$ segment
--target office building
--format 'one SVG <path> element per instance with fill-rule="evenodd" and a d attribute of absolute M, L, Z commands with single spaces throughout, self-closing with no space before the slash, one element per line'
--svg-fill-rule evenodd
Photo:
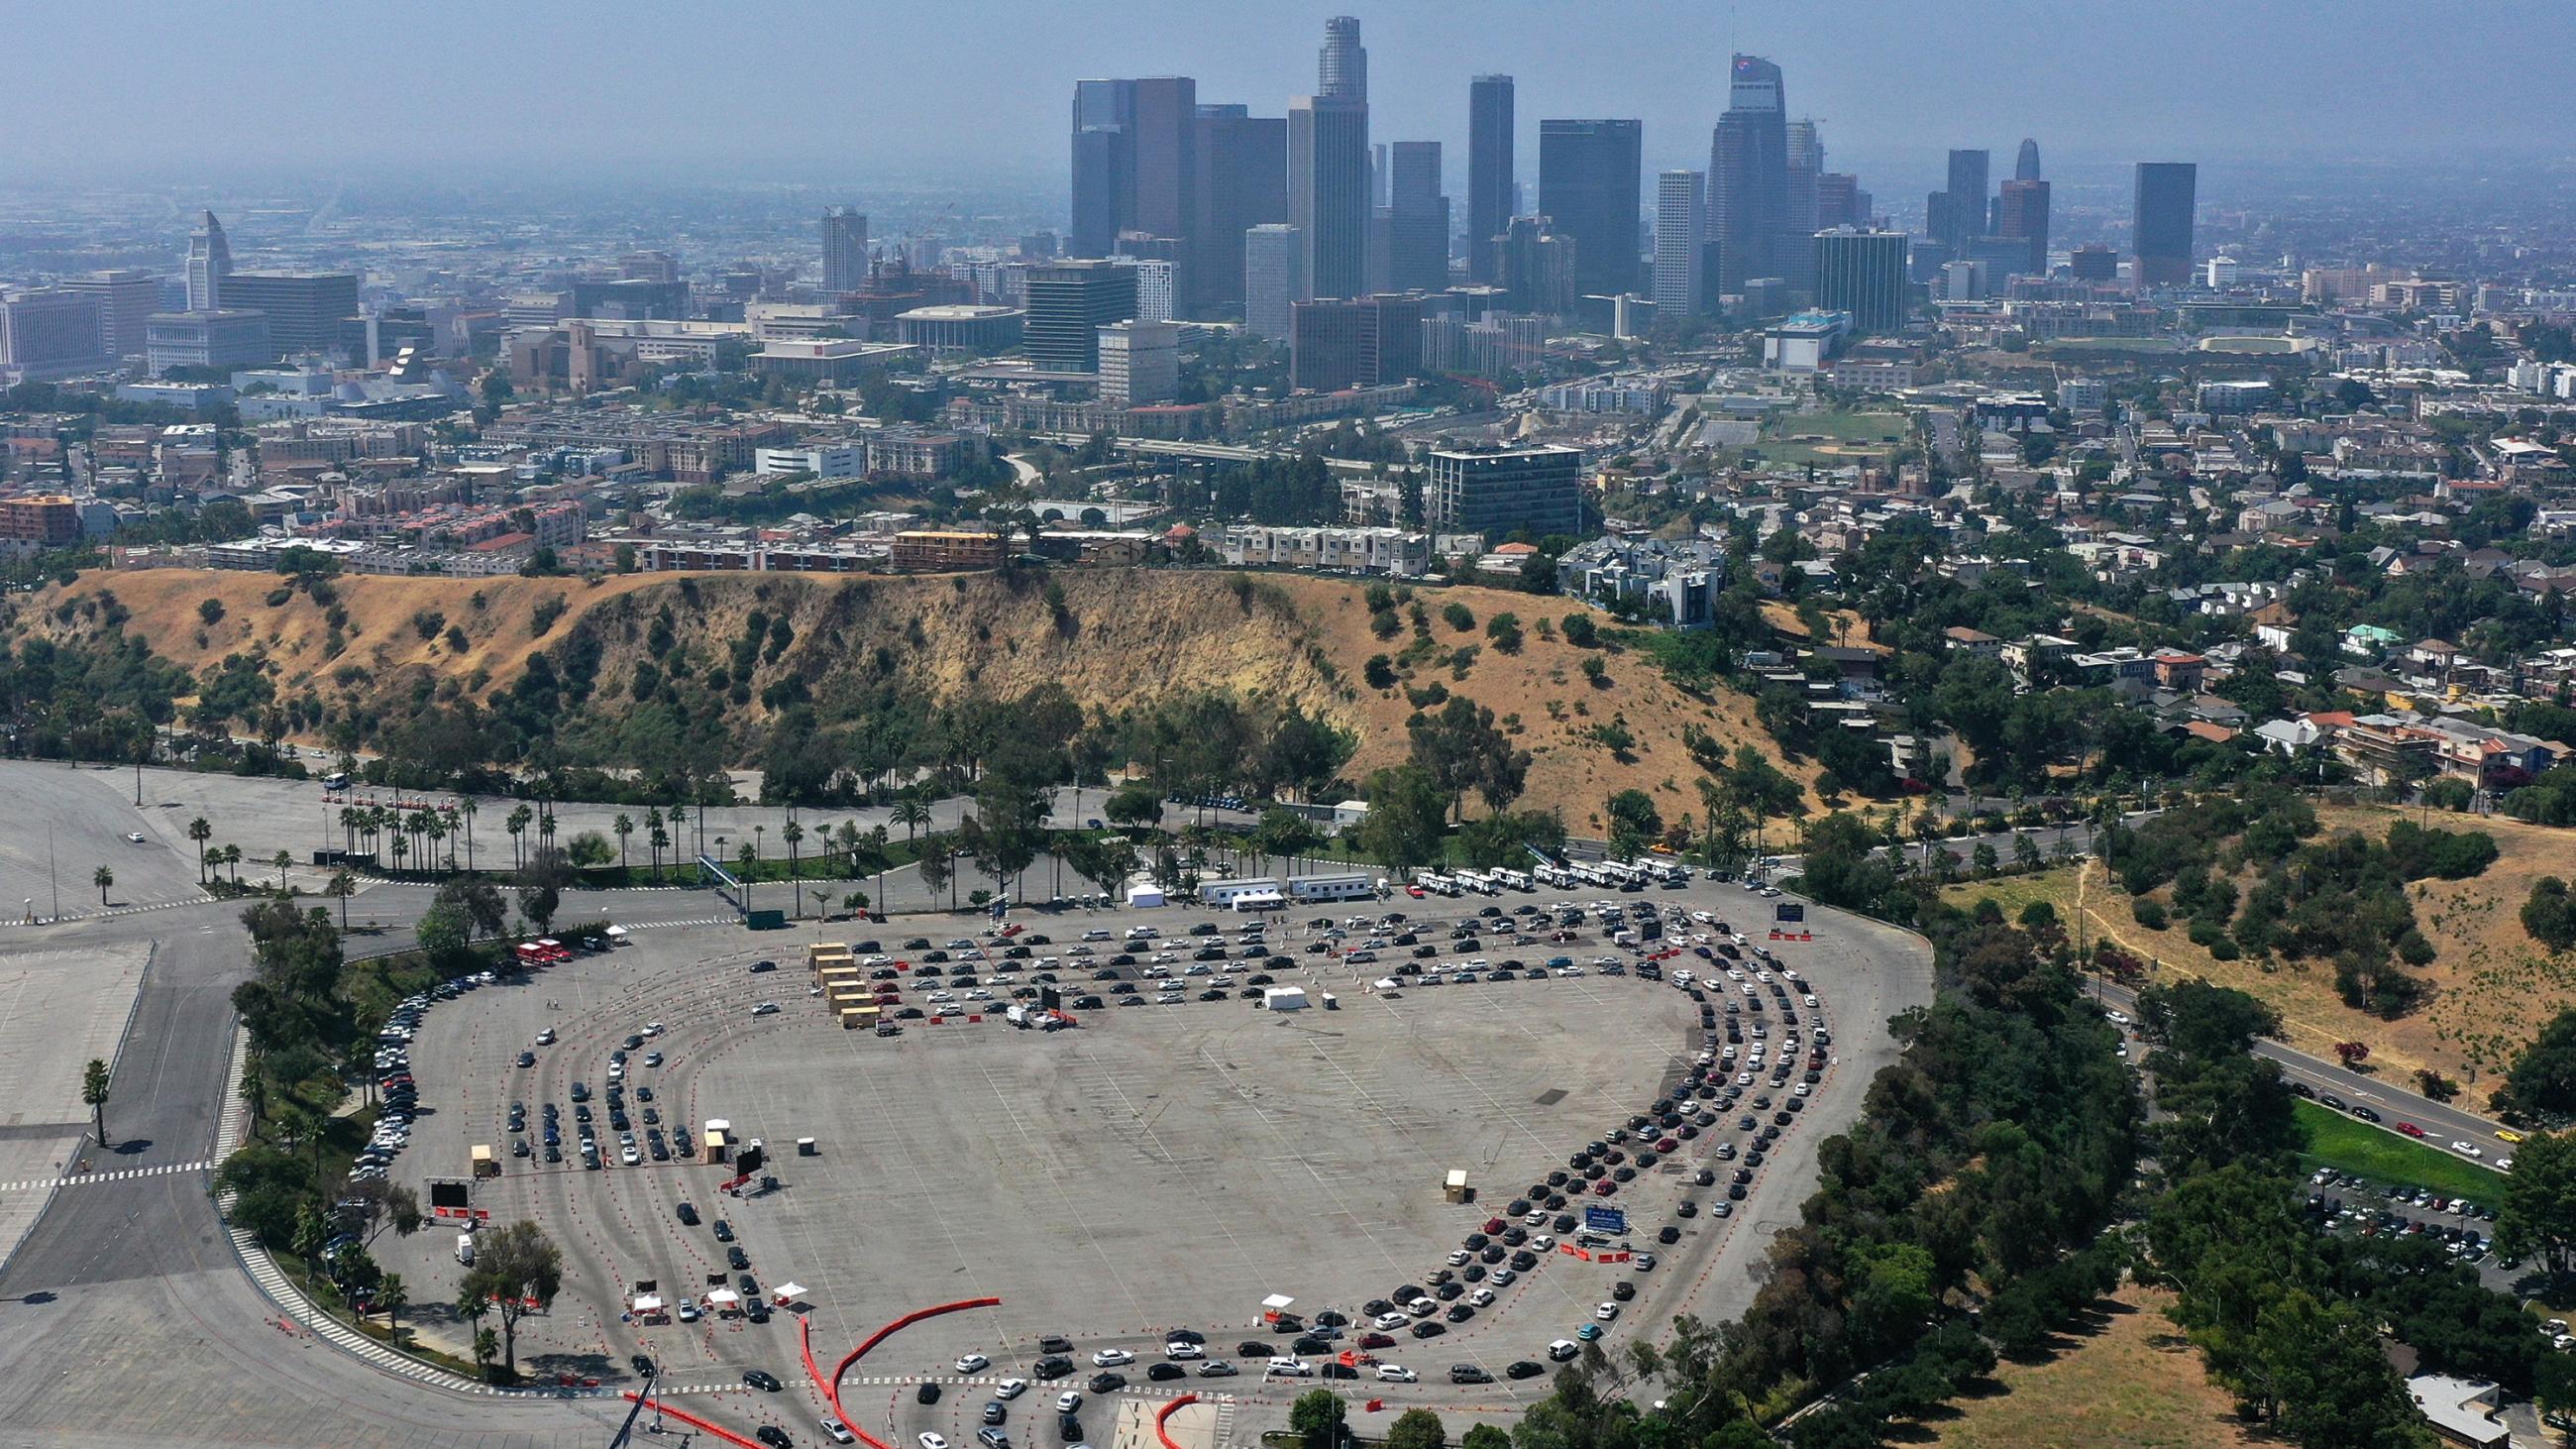
<path fill-rule="evenodd" d="M 1298 391 L 1330 392 L 1404 381 L 1420 374 L 1422 300 L 1412 296 L 1379 295 L 1356 299 L 1319 299 L 1293 304 L 1291 327 L 1291 385 Z"/>
<path fill-rule="evenodd" d="M 1511 311 L 1559 317 L 1572 313 L 1578 293 L 1574 281 L 1579 256 L 1576 242 L 1551 230 L 1549 217 L 1523 216 L 1511 219 L 1502 235 L 1491 244 L 1495 254 L 1497 283 L 1508 298 Z"/>
<path fill-rule="evenodd" d="M 156 377 L 175 367 L 224 368 L 255 366 L 275 361 L 280 354 L 270 343 L 268 315 L 259 311 L 218 309 L 155 314 L 147 320 L 146 350 L 147 370 Z"/>
<path fill-rule="evenodd" d="M 1122 252 L 1111 259 L 1132 270 L 1136 278 L 1136 300 L 1134 316 L 1139 320 L 1151 322 L 1172 322 L 1180 315 L 1177 310 L 1180 269 L 1177 263 L 1168 256 L 1139 256 L 1126 248 L 1142 248 L 1154 241 L 1131 233 L 1122 243 Z M 1176 248 L 1166 239 L 1153 248 L 1168 253 Z"/>
<path fill-rule="evenodd" d="M 1446 289 L 1449 278 L 1449 201 L 1443 192 L 1442 144 L 1435 141 L 1394 142 L 1391 150 L 1387 282 L 1392 290 L 1435 292 Z"/>
<path fill-rule="evenodd" d="M 1987 235 L 1987 187 L 1990 154 L 1982 150 L 1953 149 L 1948 153 L 1947 186 L 1939 193 L 1938 216 L 1929 214 L 1935 209 L 1927 205 L 1927 234 L 1958 251 L 1966 238 Z"/>
<path fill-rule="evenodd" d="M 2016 160 L 2014 179 L 2025 181 L 2041 180 L 2039 149 L 2035 139 L 2026 138 L 2020 142 Z"/>
<path fill-rule="evenodd" d="M 2002 182 L 1995 234 L 2000 238 L 2025 242 L 2025 256 L 2013 269 L 2027 275 L 2046 275 L 2050 216 L 2050 183 L 2044 180 L 2017 178 Z"/>
<path fill-rule="evenodd" d="M 92 297 L 99 306 L 102 347 L 111 360 L 120 360 L 144 355 L 149 317 L 161 309 L 158 301 L 159 281 L 151 272 L 138 269 L 103 270 L 63 283 L 66 289 Z"/>
<path fill-rule="evenodd" d="M 1706 184 L 1704 174 L 1688 170 L 1667 170 L 1659 174 L 1656 200 L 1651 294 L 1659 317 L 1669 325 L 1704 312 L 1706 297 L 1704 282 L 1706 202 Z"/>
<path fill-rule="evenodd" d="M 867 285 L 869 265 L 868 217 L 847 206 L 826 207 L 821 219 L 822 265 L 821 287 L 825 292 L 842 293 L 861 290 Z"/>
<path fill-rule="evenodd" d="M 1820 173 L 1816 179 L 1815 196 L 1816 226 L 1818 230 L 1829 230 L 1841 227 L 1866 225 L 1870 219 L 1864 193 L 1858 188 L 1856 175 L 1847 173 Z"/>
<path fill-rule="evenodd" d="M 31 552 L 38 549 L 70 547 L 82 538 L 81 502 L 66 495 L 22 495 L 0 501 L 0 540 L 5 540 L 13 553 Z"/>
<path fill-rule="evenodd" d="M 1826 156 L 1817 121 L 1802 118 L 1786 125 L 1785 231 L 1790 239 L 1809 237 L 1821 227 L 1818 218 L 1818 190 Z M 1780 275 L 1797 291 L 1813 290 L 1812 248 L 1783 244 L 1774 259 Z"/>
<path fill-rule="evenodd" d="M 2070 254 L 2070 271 L 2072 276 L 2081 281 L 2107 283 L 2116 280 L 2118 269 L 2118 255 L 2111 247 L 2097 243 L 2089 243 L 2075 248 Z"/>
<path fill-rule="evenodd" d="M 1714 128 L 1708 181 L 1710 238 L 1716 245 L 1719 270 L 1713 284 L 1719 293 L 1739 293 L 1748 278 L 1780 275 L 1777 259 L 1791 235 L 1788 229 L 1788 169 L 1784 86 L 1779 66 L 1760 57 L 1737 54 L 1730 67 L 1729 105 Z"/>
<path fill-rule="evenodd" d="M 0 381 L 44 380 L 101 369 L 111 361 L 104 342 L 104 323 L 98 297 L 69 288 L 49 288 L 16 292 L 0 298 Z"/>
<path fill-rule="evenodd" d="M 1579 293 L 1613 296 L 1637 290 L 1640 252 L 1638 229 L 1641 206 L 1642 123 L 1635 120 L 1550 120 L 1541 120 L 1539 212 L 1549 217 L 1554 230 L 1575 240 L 1575 286 Z"/>
<path fill-rule="evenodd" d="M 1030 267 L 1024 331 L 1026 351 L 1039 369 L 1064 372 L 1097 372 L 1099 363 L 1098 338 L 1100 328 L 1137 315 L 1137 275 L 1133 268 L 1103 259 L 1088 259 Z"/>
<path fill-rule="evenodd" d="M 1469 184 L 1467 246 L 1470 280 L 1487 284 L 1495 280 L 1493 242 L 1502 235 L 1515 211 L 1514 142 L 1515 85 L 1512 76 L 1496 74 L 1475 77 L 1470 84 Z"/>
<path fill-rule="evenodd" d="M 1096 258 L 1108 255 L 1134 215 L 1131 129 L 1133 117 L 1134 82 L 1115 79 L 1077 80 L 1072 109 L 1070 251 L 1077 257 Z"/>
<path fill-rule="evenodd" d="M 1581 494 L 1582 452 L 1570 447 L 1544 446 L 1485 452 L 1439 449 L 1430 451 L 1424 493 L 1425 523 L 1432 532 L 1474 532 L 1490 538 L 1524 529 L 1537 538 L 1557 534 L 1580 538 L 1586 533 Z"/>
<path fill-rule="evenodd" d="M 186 292 L 187 310 L 195 312 L 216 310 L 224 306 L 223 283 L 232 271 L 232 260 L 226 233 L 210 209 L 202 213 L 199 225 L 191 236 L 186 264 Z"/>
<path fill-rule="evenodd" d="M 358 279 L 353 274 L 244 271 L 230 273 L 222 284 L 226 310 L 257 310 L 267 314 L 269 343 L 281 354 L 337 353 L 343 321 L 358 314 Z"/>
<path fill-rule="evenodd" d="M 1099 327 L 1096 340 L 1101 401 L 1114 407 L 1129 407 L 1169 401 L 1178 393 L 1178 329 L 1173 323 L 1130 320 Z"/>
<path fill-rule="evenodd" d="M 1818 310 L 1849 313 L 1855 330 L 1863 334 L 1892 332 L 1902 327 L 1907 311 L 1908 236 L 1901 232 L 1882 232 L 1844 228 L 1819 232 L 1814 238 L 1815 293 Z"/>
<path fill-rule="evenodd" d="M 1284 223 L 1288 214 L 1286 194 L 1286 122 L 1284 117 L 1251 117 L 1246 106 L 1201 104 L 1198 109 L 1197 200 L 1200 216 L 1194 228 L 1193 262 L 1184 275 L 1189 316 L 1239 309 L 1245 302 L 1245 233 L 1254 226 Z"/>
<path fill-rule="evenodd" d="M 2134 173 L 2132 254 L 2136 257 L 2135 280 L 2140 287 L 2185 284 L 2191 279 L 2196 190 L 2196 165 L 2191 163 L 2138 163 Z"/>
<path fill-rule="evenodd" d="M 1302 235 L 1294 225 L 1266 224 L 1250 228 L 1243 234 L 1245 327 L 1252 336 L 1283 341 L 1291 335 L 1292 305 L 1312 297 L 1305 268 L 1307 260 Z"/>
<path fill-rule="evenodd" d="M 1198 111 L 1195 80 L 1187 77 L 1151 77 L 1132 81 L 1131 143 L 1132 213 L 1122 219 L 1122 229 L 1177 240 L 1178 248 L 1172 259 L 1189 271 L 1198 211 L 1196 194 Z"/>
<path fill-rule="evenodd" d="M 571 316 L 594 319 L 627 320 L 686 320 L 689 308 L 689 290 L 685 281 L 660 281 L 637 278 L 622 278 L 610 280 L 576 280 L 572 289 Z"/>
<path fill-rule="evenodd" d="M 1361 43 L 1359 19 L 1349 16 L 1338 16 L 1327 19 L 1325 44 L 1319 53 L 1318 72 L 1318 95 L 1349 99 L 1365 103 L 1368 97 L 1367 52 Z"/>
<path fill-rule="evenodd" d="M 1371 216 L 1367 103 L 1347 96 L 1313 96 L 1292 98 L 1287 119 L 1289 224 L 1299 229 L 1305 248 L 1307 283 L 1317 297 L 1352 297 L 1364 292 L 1367 274 L 1367 240 Z"/>

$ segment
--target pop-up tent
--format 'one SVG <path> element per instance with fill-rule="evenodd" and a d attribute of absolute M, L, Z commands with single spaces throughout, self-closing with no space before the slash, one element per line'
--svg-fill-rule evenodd
<path fill-rule="evenodd" d="M 803 1285 L 791 1281 L 776 1285 L 773 1289 L 773 1302 L 780 1307 L 788 1307 L 800 1300 L 806 1291 Z"/>

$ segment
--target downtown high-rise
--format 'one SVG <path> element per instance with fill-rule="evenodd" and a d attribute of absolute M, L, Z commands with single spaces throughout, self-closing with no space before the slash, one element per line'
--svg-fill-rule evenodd
<path fill-rule="evenodd" d="M 1286 191 L 1286 123 L 1284 117 L 1254 117 L 1240 104 L 1198 106 L 1196 203 L 1200 211 L 1193 237 L 1196 263 L 1183 278 L 1188 315 L 1206 315 L 1239 307 L 1245 302 L 1245 235 L 1253 227 L 1284 223 L 1288 214 Z"/>
<path fill-rule="evenodd" d="M 1614 295 L 1637 291 L 1641 249 L 1638 238 L 1642 168 L 1642 122 L 1634 120 L 1552 119 L 1540 122 L 1539 213 L 1550 218 L 1554 231 L 1575 241 L 1575 284 L 1579 295 Z"/>
<path fill-rule="evenodd" d="M 1818 232 L 1813 241 L 1816 304 L 1820 309 L 1850 313 L 1855 331 L 1863 334 L 1893 332 L 1903 325 L 1906 309 L 1909 240 L 1905 233 L 1839 228 Z"/>
<path fill-rule="evenodd" d="M 822 265 L 822 290 L 833 293 L 855 292 L 864 288 L 868 280 L 869 260 L 868 217 L 847 206 L 826 207 L 821 219 Z"/>
<path fill-rule="evenodd" d="M 1399 141 L 1392 144 L 1390 155 L 1389 256 L 1386 269 L 1392 290 L 1437 292 L 1448 287 L 1450 202 L 1443 189 L 1443 147 L 1438 141 Z"/>
<path fill-rule="evenodd" d="M 1487 284 L 1494 279 L 1494 241 L 1502 235 L 1515 211 L 1514 134 L 1515 85 L 1512 76 L 1495 74 L 1474 77 L 1470 85 L 1469 179 L 1467 248 L 1470 280 Z"/>
<path fill-rule="evenodd" d="M 1709 233 L 1717 248 L 1718 274 L 1713 283 L 1720 293 L 1739 293 L 1747 278 L 1783 276 L 1782 255 L 1792 243 L 1803 248 L 1807 241 L 1789 228 L 1787 131 L 1782 73 L 1776 64 L 1757 56 L 1737 54 L 1730 66 L 1729 104 L 1714 128 L 1708 177 Z"/>
<path fill-rule="evenodd" d="M 1669 327 L 1706 310 L 1705 264 L 1706 180 L 1702 173 L 1689 170 L 1666 170 L 1658 176 L 1652 257 L 1651 291 L 1660 324 Z"/>
<path fill-rule="evenodd" d="M 2188 283 L 2192 270 L 2196 189 L 2195 163 L 2136 163 L 2133 196 L 2133 254 L 2135 258 L 2135 280 L 2141 287 Z"/>
<path fill-rule="evenodd" d="M 1289 224 L 1299 230 L 1305 250 L 1308 285 L 1317 297 L 1353 297 L 1365 293 L 1371 209 L 1367 103 L 1347 97 L 1305 96 L 1290 101 L 1287 130 L 1287 177 Z"/>
<path fill-rule="evenodd" d="M 186 262 L 187 311 L 213 311 L 223 308 L 222 286 L 232 271 L 232 259 L 226 233 L 214 214 L 210 210 L 202 212 L 200 223 L 191 236 Z"/>
<path fill-rule="evenodd" d="M 1969 240 L 1989 234 L 1987 188 L 1990 160 L 1988 151 L 1955 148 L 1948 153 L 1946 186 L 1926 199 L 1926 235 L 1950 247 L 1954 256 L 1963 254 Z"/>

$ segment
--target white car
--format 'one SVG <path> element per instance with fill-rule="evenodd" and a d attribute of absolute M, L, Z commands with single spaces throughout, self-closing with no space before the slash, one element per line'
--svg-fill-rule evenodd
<path fill-rule="evenodd" d="M 700 1314 L 694 1302 L 684 1300 L 678 1305 L 677 1316 L 682 1323 L 693 1323 L 699 1320 Z"/>
<path fill-rule="evenodd" d="M 2473 1158 L 2483 1158 L 2483 1152 L 2481 1148 L 2474 1144 L 2466 1141 L 2454 1141 L 2450 1144 L 2451 1150 L 2462 1155 Z"/>
<path fill-rule="evenodd" d="M 855 1436 L 836 1418 L 827 1414 L 819 1417 L 820 1428 L 833 1443 L 845 1445 L 856 1443 Z"/>
<path fill-rule="evenodd" d="M 1620 1312 L 1620 1305 L 1614 1301 L 1604 1301 L 1597 1306 L 1594 1315 L 1595 1319 L 1602 1322 L 1608 1322 L 1616 1319 Z"/>
<path fill-rule="evenodd" d="M 1176 1360 L 1192 1360 L 1205 1358 L 1205 1350 L 1200 1344 L 1177 1340 L 1165 1344 L 1165 1353 L 1168 1358 Z"/>
<path fill-rule="evenodd" d="M 1376 1316 L 1373 1322 L 1377 1329 L 1390 1331 L 1407 1327 L 1409 1321 L 1404 1313 L 1391 1311 Z"/>
<path fill-rule="evenodd" d="M 948 1444 L 944 1437 L 934 1432 L 924 1432 L 918 1436 L 918 1443 L 921 1449 L 948 1449 Z"/>
<path fill-rule="evenodd" d="M 1506 1286 L 1517 1279 L 1518 1274 L 1516 1270 L 1506 1266 L 1496 1269 L 1487 1281 L 1496 1286 Z"/>
<path fill-rule="evenodd" d="M 782 1009 L 776 1001 L 764 1001 L 756 1004 L 752 1009 L 752 1015 L 758 1017 L 777 1013 Z"/>
<path fill-rule="evenodd" d="M 131 831 L 126 833 L 125 839 L 129 842 L 138 844 L 146 842 L 144 834 L 138 831 Z"/>
<path fill-rule="evenodd" d="M 1562 1362 L 1570 1360 L 1578 1356 L 1580 1352 L 1580 1345 L 1573 1340 L 1559 1339 L 1549 1343 L 1546 1352 L 1551 1360 Z"/>
<path fill-rule="evenodd" d="M 1004 1400 L 1014 1399 L 1028 1388 L 1027 1380 L 1016 1378 L 1004 1378 L 994 1385 L 995 1397 Z"/>
<path fill-rule="evenodd" d="M 1489 1289 L 1481 1288 L 1469 1294 L 1468 1300 L 1471 1305 L 1480 1308 L 1489 1307 L 1495 1301 L 1496 1295 Z"/>
<path fill-rule="evenodd" d="M 1067 1391 L 1060 1394 L 1055 1402 L 1055 1410 L 1060 1414 L 1072 1414 L 1079 1410 L 1083 1402 L 1083 1395 L 1077 1391 Z"/>
<path fill-rule="evenodd" d="M 990 1361 L 985 1355 L 969 1353 L 955 1360 L 953 1367 L 955 1372 L 962 1374 L 976 1373 L 990 1366 Z"/>
<path fill-rule="evenodd" d="M 1376 1367 L 1376 1378 L 1382 1382 L 1403 1383 L 1418 1383 L 1418 1375 L 1410 1369 L 1395 1364 L 1381 1364 Z"/>
<path fill-rule="evenodd" d="M 1132 1364 L 1135 1360 L 1135 1355 L 1128 1350 L 1115 1348 L 1106 1348 L 1096 1351 L 1090 1358 L 1096 1367 L 1107 1368 Z"/>
<path fill-rule="evenodd" d="M 658 1021 L 650 1021 L 643 1026 L 641 1034 L 647 1037 L 657 1037 L 665 1031 L 664 1024 Z"/>

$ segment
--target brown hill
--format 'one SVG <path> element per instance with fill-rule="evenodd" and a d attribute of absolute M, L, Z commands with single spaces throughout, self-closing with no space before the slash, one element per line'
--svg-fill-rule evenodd
<path fill-rule="evenodd" d="M 267 574 L 172 569 L 88 574 L 69 587 L 49 587 L 19 607 L 12 632 L 64 639 L 99 636 L 119 605 L 125 633 L 202 676 L 235 653 L 262 658 L 282 699 L 311 695 L 335 707 L 397 713 L 430 692 L 483 700 L 519 678 L 532 654 L 578 637 L 598 643 L 600 697 L 615 700 L 649 656 L 651 625 L 668 608 L 676 641 L 721 658 L 755 609 L 792 627 L 793 643 L 761 668 L 756 687 L 794 673 L 819 697 L 853 670 L 888 671 L 942 703 L 978 691 L 1004 696 L 1052 680 L 1086 708 L 1114 709 L 1181 691 L 1218 688 L 1295 704 L 1355 731 L 1361 742 L 1351 778 L 1404 758 L 1411 689 L 1439 687 L 1487 705 L 1533 759 L 1525 804 L 1557 807 L 1577 834 L 1597 833 L 1603 801 L 1622 788 L 1649 791 L 1669 818 L 1699 809 L 1683 728 L 1696 725 L 1726 744 L 1768 745 L 1745 696 L 1722 690 L 1705 700 L 1669 684 L 1648 660 L 1615 648 L 1588 652 L 1536 627 L 1576 608 L 1566 601 L 1474 587 L 1419 591 L 1430 637 L 1421 643 L 1409 619 L 1393 638 L 1376 637 L 1362 584 L 1313 577 L 1141 569 L 1066 570 L 1015 580 L 996 575 L 878 578 L 777 575 L 627 575 L 604 580 L 339 577 L 320 603 Z M 1503 653 L 1485 632 L 1494 615 L 1509 611 L 1524 627 L 1518 653 Z M 1367 664 L 1384 653 L 1404 676 L 1393 689 L 1369 688 Z M 767 715 L 757 700 L 742 709 L 740 737 L 755 742 Z M 1468 609 L 1474 624 L 1462 633 L 1441 616 L 1451 603 Z M 1598 652 L 1607 668 L 1598 685 L 1582 674 L 1583 658 Z M 1595 735 L 1605 725 L 1626 731 L 1624 752 Z"/>

